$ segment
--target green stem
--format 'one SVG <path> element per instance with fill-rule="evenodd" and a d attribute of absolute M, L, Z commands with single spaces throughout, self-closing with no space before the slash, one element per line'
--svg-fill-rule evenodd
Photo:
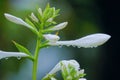
<path fill-rule="evenodd" d="M 40 43 L 40 39 L 38 38 L 37 40 L 35 53 L 33 64 L 33 69 L 32 76 L 32 80 L 37 80 L 37 72 L 38 60 L 39 48 Z"/>

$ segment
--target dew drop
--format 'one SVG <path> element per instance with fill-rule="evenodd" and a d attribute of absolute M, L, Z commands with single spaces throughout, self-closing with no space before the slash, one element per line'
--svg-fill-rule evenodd
<path fill-rule="evenodd" d="M 22 59 L 20 58 L 22 57 L 17 57 L 18 60 Z"/>

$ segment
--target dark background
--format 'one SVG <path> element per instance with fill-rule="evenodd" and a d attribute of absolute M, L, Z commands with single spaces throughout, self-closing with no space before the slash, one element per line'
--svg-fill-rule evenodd
<path fill-rule="evenodd" d="M 119 74 L 120 68 L 118 67 L 120 67 L 119 63 L 120 59 L 119 43 L 120 39 L 119 34 L 119 28 L 120 30 L 119 26 L 120 26 L 119 20 L 120 16 L 119 13 L 120 15 L 120 11 L 119 7 L 120 9 L 119 1 L 116 0 L 112 1 L 106 0 L 104 1 L 102 2 L 104 3 L 100 3 L 101 7 L 101 9 L 105 10 L 104 11 L 104 15 L 102 16 L 103 22 L 105 27 L 104 28 L 107 33 L 111 34 L 112 38 L 109 43 L 110 43 L 107 47 L 107 56 L 106 54 L 107 58 L 106 63 L 104 67 L 104 71 L 103 78 L 107 80 L 120 79 Z"/>
<path fill-rule="evenodd" d="M 100 21 L 102 24 L 102 26 L 101 26 L 105 33 L 107 33 L 111 35 L 112 37 L 108 44 L 107 44 L 106 48 L 106 52 L 104 56 L 104 62 L 103 66 L 104 64 L 102 71 L 102 78 L 100 79 L 105 80 L 113 80 L 118 79 L 118 80 L 120 79 L 119 74 L 120 76 L 119 70 L 120 72 L 120 64 L 119 66 L 120 60 L 120 56 L 119 52 L 120 53 L 119 47 L 120 35 L 119 37 L 120 27 L 119 29 L 120 23 L 120 8 L 119 1 L 117 0 L 96 0 L 95 2 L 96 4 L 94 5 L 94 9 L 96 6 L 99 7 L 101 16 L 99 17 L 101 17 Z M 69 0 L 71 5 L 74 7 L 75 10 L 77 6 L 77 10 L 78 9 L 82 6 L 78 4 L 80 3 L 75 2 L 77 1 L 75 0 Z"/>

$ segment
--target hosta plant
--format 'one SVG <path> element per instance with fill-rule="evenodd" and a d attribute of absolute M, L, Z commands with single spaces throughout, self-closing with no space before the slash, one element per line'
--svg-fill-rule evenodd
<path fill-rule="evenodd" d="M 61 23 L 57 23 L 55 20 L 55 19 L 59 14 L 60 9 L 55 9 L 55 7 L 51 7 L 50 8 L 49 3 L 43 11 L 41 8 L 39 8 L 37 9 L 37 13 L 33 13 L 33 12 L 24 20 L 20 18 L 7 13 L 4 14 L 7 20 L 8 20 L 14 23 L 21 25 L 21 27 L 24 26 L 33 32 L 36 36 L 36 45 L 34 53 L 33 54 L 35 55 L 32 55 L 32 54 L 27 48 L 20 44 L 14 41 L 13 42 L 17 48 L 19 52 L 12 52 L 0 51 L 0 59 L 11 57 L 25 57 L 31 60 L 33 63 L 32 80 L 37 80 L 37 76 L 38 58 L 39 53 L 40 55 L 40 50 L 43 48 L 50 46 L 75 46 L 79 48 L 83 47 L 84 48 L 91 48 L 99 46 L 103 44 L 110 39 L 110 35 L 106 34 L 100 33 L 91 34 L 87 36 L 74 40 L 68 40 L 70 41 L 64 40 L 66 41 L 62 41 L 58 40 L 61 38 L 56 34 L 54 34 L 52 33 L 61 30 L 67 26 L 68 22 L 66 21 Z M 84 73 L 84 69 L 81 69 L 79 63 L 75 60 L 63 60 L 59 62 L 46 76 L 41 79 L 44 80 L 57 80 L 56 76 L 55 74 L 59 71 L 61 71 L 61 74 L 63 78 L 63 80 L 85 80 L 87 79 L 83 77 L 87 74 Z"/>

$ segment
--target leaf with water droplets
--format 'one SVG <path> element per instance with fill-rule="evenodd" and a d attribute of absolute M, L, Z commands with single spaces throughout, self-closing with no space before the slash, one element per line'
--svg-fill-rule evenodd
<path fill-rule="evenodd" d="M 4 59 L 2 58 L 8 59 L 10 57 L 19 57 L 17 56 L 22 57 L 28 57 L 30 56 L 26 54 L 21 52 L 10 52 L 0 51 L 0 59 Z"/>
<path fill-rule="evenodd" d="M 91 48 L 99 46 L 103 44 L 109 40 L 111 36 L 106 34 L 98 33 L 96 34 L 94 34 L 83 37 L 79 39 L 67 41 L 57 41 L 54 43 L 50 43 L 49 41 L 49 45 L 58 46 L 67 45 L 65 46 L 70 46 L 70 45 L 74 47 L 77 46 L 78 48 L 82 47 L 87 48 Z"/>

